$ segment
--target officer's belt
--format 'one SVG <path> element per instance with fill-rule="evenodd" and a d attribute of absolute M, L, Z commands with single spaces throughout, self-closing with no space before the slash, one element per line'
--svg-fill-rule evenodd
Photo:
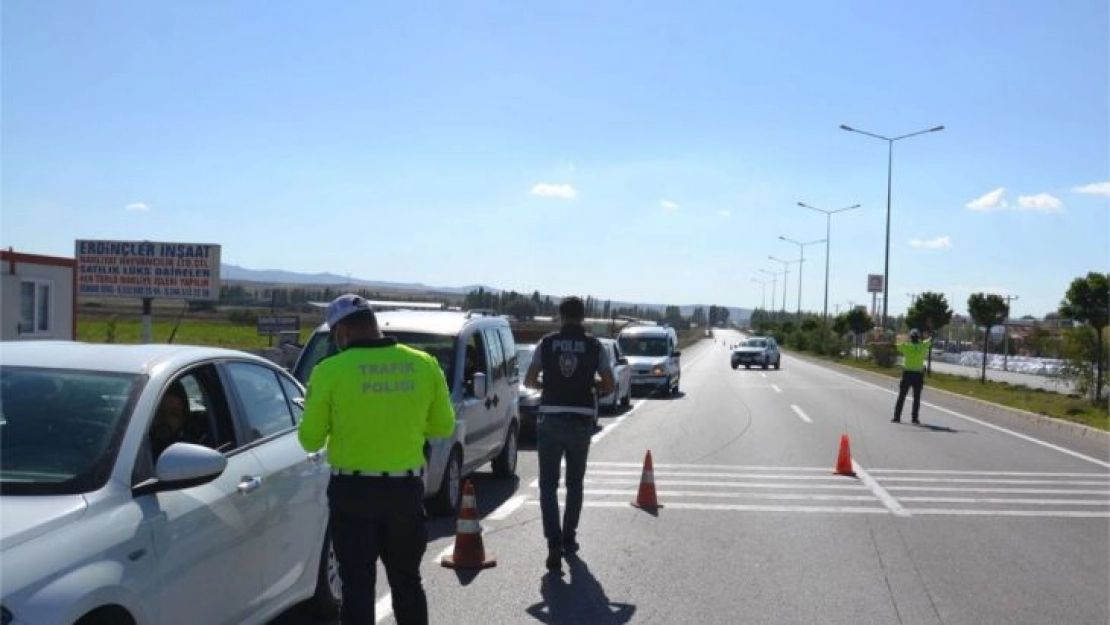
<path fill-rule="evenodd" d="M 360 470 L 352 470 L 332 468 L 331 475 L 342 476 L 365 477 L 388 478 L 399 478 L 424 477 L 424 467 L 420 468 L 385 472 Z"/>

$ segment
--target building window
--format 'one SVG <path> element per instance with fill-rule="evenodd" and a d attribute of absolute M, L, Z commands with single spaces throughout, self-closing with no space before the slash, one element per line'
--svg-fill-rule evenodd
<path fill-rule="evenodd" d="M 25 280 L 21 282 L 20 295 L 21 293 L 20 319 L 19 332 L 24 335 L 35 334 L 48 334 L 51 330 L 51 286 L 50 282 Z"/>

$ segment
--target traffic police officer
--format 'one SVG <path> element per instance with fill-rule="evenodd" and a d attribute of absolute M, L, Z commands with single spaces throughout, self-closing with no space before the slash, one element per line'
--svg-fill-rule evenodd
<path fill-rule="evenodd" d="M 341 624 L 348 625 L 374 623 L 376 564 L 380 556 L 391 587 L 394 614 L 399 625 L 428 623 L 427 604 L 419 567 L 426 549 L 427 534 L 423 500 L 424 446 L 427 438 L 447 438 L 454 432 L 455 416 L 443 373 L 434 357 L 383 337 L 368 301 L 354 294 L 342 295 L 330 303 L 325 314 L 339 352 L 317 364 L 311 375 L 298 439 L 306 451 L 317 451 L 326 444 L 332 475 L 328 489 L 331 536 L 338 562 L 342 588 Z"/>
<path fill-rule="evenodd" d="M 537 441 L 541 511 L 544 534 L 548 544 L 547 568 L 553 572 L 560 570 L 562 555 L 576 553 L 579 547 L 576 536 L 583 498 L 583 483 L 592 431 L 593 414 L 597 408 L 594 393 L 596 375 L 600 375 L 602 391 L 609 392 L 615 387 L 612 365 L 598 340 L 584 329 L 585 307 L 581 298 L 569 297 L 560 304 L 559 313 L 563 325 L 559 331 L 544 336 L 537 345 L 525 379 L 526 387 L 542 389 L 541 404 L 537 417 Z M 560 465 L 565 454 L 566 460 L 566 510 L 560 528 L 557 490 L 560 478 Z M 543 375 L 542 386 L 539 381 L 541 371 Z"/>
<path fill-rule="evenodd" d="M 899 342 L 896 346 L 903 357 L 903 372 L 901 378 L 892 422 L 899 423 L 905 399 L 910 388 L 913 388 L 913 402 L 911 414 L 913 424 L 919 424 L 920 398 L 923 389 L 925 360 L 931 348 L 932 341 L 930 337 L 922 342 L 919 330 L 914 328 L 909 333 L 910 343 Z"/>

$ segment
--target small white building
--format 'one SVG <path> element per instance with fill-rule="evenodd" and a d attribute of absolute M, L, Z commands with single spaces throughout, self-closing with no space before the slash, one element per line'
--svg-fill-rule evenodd
<path fill-rule="evenodd" d="M 0 341 L 24 340 L 74 340 L 76 336 L 76 259 L 15 252 L 11 248 L 0 251 Z"/>

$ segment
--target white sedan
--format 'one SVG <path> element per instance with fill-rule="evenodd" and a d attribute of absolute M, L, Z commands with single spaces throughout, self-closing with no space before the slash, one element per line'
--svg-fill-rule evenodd
<path fill-rule="evenodd" d="M 209 623 L 213 624 L 265 623 L 298 602 L 311 598 L 323 614 L 335 615 L 341 598 L 337 570 L 326 529 L 329 468 L 320 454 L 305 454 L 296 439 L 304 390 L 291 375 L 266 360 L 238 351 L 173 345 L 112 345 L 63 342 L 0 343 L 0 592 L 3 624 L 68 625 Z M 176 403 L 176 416 L 155 418 L 160 406 Z"/>
<path fill-rule="evenodd" d="M 632 369 L 621 351 L 619 343 L 615 339 L 601 338 L 602 349 L 606 351 L 613 369 L 615 384 L 614 390 L 607 394 L 602 395 L 598 398 L 599 408 L 611 412 L 617 412 L 618 406 L 629 406 L 631 402 L 632 386 Z"/>

